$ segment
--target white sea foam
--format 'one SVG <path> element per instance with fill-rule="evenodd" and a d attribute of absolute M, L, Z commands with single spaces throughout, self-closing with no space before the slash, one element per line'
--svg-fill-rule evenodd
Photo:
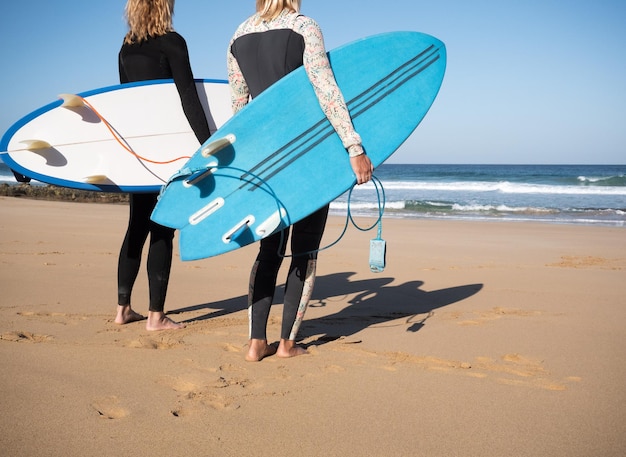
<path fill-rule="evenodd" d="M 350 210 L 379 210 L 378 202 L 355 202 L 351 201 L 350 204 Z M 405 208 L 406 203 L 403 201 L 397 201 L 393 202 L 385 202 L 385 209 L 393 209 L 400 210 Z M 330 204 L 331 209 L 336 210 L 347 210 L 348 206 L 348 201 L 335 201 Z"/>
<path fill-rule="evenodd" d="M 492 182 L 473 181 L 463 182 L 436 182 L 418 181 L 414 182 L 404 181 L 390 181 L 382 183 L 385 191 L 399 190 L 404 191 L 433 191 L 464 192 L 497 192 L 505 194 L 535 194 L 558 195 L 597 195 L 626 196 L 626 187 L 620 186 L 578 186 L 572 185 L 566 186 L 519 183 L 513 183 L 508 181 Z M 375 186 L 368 184 L 354 188 L 353 193 L 372 191 Z"/>
<path fill-rule="evenodd" d="M 618 179 L 623 180 L 626 176 L 626 175 L 620 174 L 621 175 L 613 176 L 591 177 L 582 176 L 578 176 L 577 180 L 583 183 L 598 183 L 612 181 Z"/>
<path fill-rule="evenodd" d="M 544 213 L 546 214 L 559 212 L 557 210 L 546 208 L 524 207 L 513 207 L 505 205 L 467 205 L 455 204 L 451 206 L 454 211 L 481 212 L 489 212 L 512 213 L 525 213 L 529 214 L 534 213 Z"/>

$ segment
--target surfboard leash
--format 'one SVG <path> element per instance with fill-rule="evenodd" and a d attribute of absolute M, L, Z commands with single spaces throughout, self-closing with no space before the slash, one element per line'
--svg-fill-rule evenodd
<path fill-rule="evenodd" d="M 377 195 L 378 216 L 375 222 L 369 227 L 361 227 L 354 219 L 351 209 L 351 203 L 352 193 L 357 184 L 355 184 L 351 187 L 348 194 L 346 220 L 342 231 L 336 240 L 324 247 L 311 251 L 299 253 L 285 254 L 277 253 L 280 257 L 287 258 L 308 255 L 326 250 L 334 246 L 339 243 L 346 233 L 350 223 L 359 230 L 364 232 L 369 231 L 377 227 L 377 237 L 370 241 L 370 251 L 369 258 L 370 270 L 375 273 L 379 273 L 383 271 L 386 265 L 386 242 L 382 238 L 382 222 L 386 200 L 384 188 L 380 180 L 376 176 L 372 175 L 372 179 Z M 261 177 L 253 173 L 235 167 L 215 165 L 212 164 L 204 167 L 193 168 L 187 167 L 183 168 L 169 178 L 168 182 L 162 187 L 160 196 L 170 183 L 183 177 L 189 177 L 199 174 L 204 174 L 221 169 L 231 169 L 245 174 L 258 181 L 257 187 L 263 186 L 274 197 L 279 212 L 282 206 L 278 197 L 269 184 Z M 282 229 L 280 247 L 284 242 L 284 229 Z"/>
<path fill-rule="evenodd" d="M 139 160 L 153 164 L 162 165 L 172 163 L 181 160 L 190 158 L 190 156 L 182 156 L 166 161 L 156 161 L 142 156 L 135 152 L 125 139 L 123 137 L 97 109 L 84 98 L 77 95 L 76 97 L 86 106 L 93 111 L 96 116 L 100 119 L 120 146 Z"/>
<path fill-rule="evenodd" d="M 333 242 L 322 248 L 315 250 L 302 253 L 290 254 L 278 254 L 284 258 L 311 254 L 329 249 L 339 243 L 346 233 L 350 223 L 359 230 L 364 232 L 369 231 L 377 227 L 377 237 L 370 241 L 370 248 L 369 259 L 370 271 L 377 273 L 383 272 L 386 265 L 386 242 L 382 238 L 382 222 L 386 200 L 383 184 L 376 176 L 372 175 L 372 182 L 375 187 L 377 195 L 378 217 L 374 223 L 368 227 L 362 227 L 354 220 L 351 209 L 351 202 L 352 192 L 356 184 L 351 187 L 348 195 L 346 221 L 342 231 L 338 238 Z M 281 246 L 285 239 L 281 239 Z M 283 231 L 280 236 L 283 237 Z"/>
<path fill-rule="evenodd" d="M 350 209 L 350 200 L 353 187 L 350 192 L 348 199 L 348 214 L 353 225 L 358 229 L 362 231 L 368 231 L 377 226 L 377 237 L 370 240 L 369 262 L 370 270 L 374 273 L 378 273 L 383 272 L 386 265 L 386 241 L 382 239 L 382 222 L 386 200 L 384 189 L 381 181 L 372 174 L 372 181 L 376 190 L 379 216 L 376 221 L 372 226 L 365 228 L 360 227 L 354 220 Z"/>

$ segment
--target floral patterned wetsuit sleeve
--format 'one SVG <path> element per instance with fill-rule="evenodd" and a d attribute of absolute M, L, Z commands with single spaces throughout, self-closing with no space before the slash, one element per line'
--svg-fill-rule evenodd
<path fill-rule="evenodd" d="M 259 21 L 257 14 L 251 17 L 239 26 L 229 45 L 227 56 L 228 77 L 231 93 L 231 103 L 233 112 L 237 112 L 249 102 L 250 96 L 249 90 L 236 59 L 230 51 L 232 44 L 238 37 L 250 33 L 257 33 L 269 30 L 290 28 L 304 38 L 305 48 L 303 58 L 304 66 L 319 101 L 321 108 L 338 134 L 345 148 L 353 155 L 363 152 L 361 144 L 361 138 L 355 130 L 342 94 L 336 82 L 326 53 L 322 31 L 317 23 L 311 18 L 294 13 L 285 12 L 270 22 Z"/>
<path fill-rule="evenodd" d="M 319 26 L 313 19 L 303 16 L 299 16 L 294 29 L 303 36 L 305 41 L 304 66 L 323 110 L 341 139 L 344 147 L 352 152 L 362 152 L 361 139 L 354 128 L 343 96 L 335 80 L 325 48 L 322 32 Z"/>
<path fill-rule="evenodd" d="M 233 41 L 238 34 L 236 34 L 230 42 L 227 55 L 227 60 L 228 80 L 230 89 L 231 105 L 233 113 L 236 113 L 242 109 L 250 100 L 250 94 L 244 78 L 236 59 L 230 51 Z"/>

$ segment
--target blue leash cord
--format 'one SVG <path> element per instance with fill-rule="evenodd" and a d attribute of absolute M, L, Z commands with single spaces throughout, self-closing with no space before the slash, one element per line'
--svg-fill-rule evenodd
<path fill-rule="evenodd" d="M 296 256 L 307 255 L 326 250 L 336 245 L 344 236 L 347 231 L 350 221 L 359 231 L 369 231 L 378 225 L 378 234 L 376 240 L 380 240 L 384 243 L 381 238 L 382 234 L 382 221 L 385 205 L 385 195 L 384 188 L 381 181 L 372 174 L 372 182 L 375 187 L 377 195 L 378 217 L 372 225 L 368 227 L 362 227 L 357 224 L 352 216 L 351 207 L 351 202 L 352 192 L 356 185 L 355 183 L 350 189 L 348 195 L 346 220 L 342 232 L 336 240 L 325 247 L 315 250 L 302 253 L 292 254 L 289 255 L 285 254 L 280 256 L 286 258 Z M 371 263 L 371 258 L 370 261 L 370 267 L 373 271 Z M 281 245 L 283 244 L 283 240 L 281 240 Z"/>
<path fill-rule="evenodd" d="M 381 182 L 376 178 L 375 184 L 377 192 L 379 213 L 379 217 L 376 223 L 378 225 L 377 236 L 375 239 L 370 240 L 370 245 L 369 260 L 370 270 L 374 273 L 379 273 L 383 271 L 386 265 L 386 243 L 382 238 L 382 217 L 384 212 L 385 198 L 384 189 Z M 383 197 L 382 204 L 380 198 L 381 192 Z M 378 189 L 378 185 L 380 185 L 380 192 Z M 353 222 L 353 224 L 360 229 L 357 225 Z"/>
<path fill-rule="evenodd" d="M 372 182 L 375 187 L 377 195 L 378 217 L 374 224 L 369 227 L 365 228 L 360 227 L 353 219 L 350 207 L 351 198 L 352 192 L 355 186 L 350 189 L 348 197 L 348 211 L 347 211 L 349 219 L 352 223 L 358 230 L 365 231 L 369 231 L 373 229 L 378 224 L 378 239 L 380 239 L 382 232 L 382 219 L 386 202 L 384 189 L 382 184 L 380 180 L 372 174 Z"/>
<path fill-rule="evenodd" d="M 307 252 L 287 255 L 278 253 L 278 255 L 284 258 L 296 256 L 307 255 L 328 249 L 338 244 L 347 231 L 348 226 L 350 222 L 360 231 L 369 231 L 378 225 L 377 238 L 370 241 L 370 268 L 372 272 L 382 272 L 385 265 L 385 241 L 381 239 L 382 233 L 382 220 L 384 212 L 386 200 L 384 189 L 381 181 L 373 175 L 371 179 L 375 187 L 377 195 L 378 217 L 374 223 L 368 227 L 362 227 L 357 224 L 354 219 L 351 210 L 351 196 L 356 184 L 351 187 L 348 194 L 346 222 L 342 231 L 337 240 L 322 248 Z M 183 177 L 189 177 L 199 173 L 207 173 L 212 169 L 229 169 L 237 171 L 258 181 L 260 185 L 264 186 L 267 190 L 274 198 L 280 211 L 281 207 L 280 200 L 271 187 L 263 178 L 247 171 L 235 167 L 214 165 L 210 166 L 193 169 L 187 167 L 180 170 L 169 179 L 167 184 L 161 188 L 160 196 L 170 182 L 176 179 Z M 282 246 L 284 241 L 284 228 L 281 232 L 281 241 L 280 245 Z M 291 225 L 287 220 L 287 226 Z"/>

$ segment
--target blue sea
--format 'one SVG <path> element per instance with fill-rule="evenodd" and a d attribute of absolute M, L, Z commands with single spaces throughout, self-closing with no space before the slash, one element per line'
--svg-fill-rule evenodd
<path fill-rule="evenodd" d="M 591 225 L 626 226 L 626 165 L 459 165 L 383 164 L 375 170 L 375 175 L 380 181 L 384 190 L 385 217 L 405 218 L 533 221 Z M 331 204 L 331 214 L 345 215 L 349 204 L 352 215 L 378 217 L 378 195 L 374 184 L 355 187 L 348 204 L 348 193 L 341 196 Z M 16 183 L 9 169 L 0 162 L 0 182 Z"/>
<path fill-rule="evenodd" d="M 616 226 L 626 226 L 626 165 L 424 165 L 414 164 L 408 165 L 384 164 L 375 170 L 375 176 L 382 182 L 385 198 L 385 217 L 490 220 L 538 221 L 556 223 L 594 224 Z M 368 184 L 354 188 L 350 201 L 351 214 L 376 216 L 378 212 L 377 193 L 374 185 Z M 345 213 L 348 206 L 348 193 L 336 200 L 331 206 L 331 211 L 338 214 Z"/>

